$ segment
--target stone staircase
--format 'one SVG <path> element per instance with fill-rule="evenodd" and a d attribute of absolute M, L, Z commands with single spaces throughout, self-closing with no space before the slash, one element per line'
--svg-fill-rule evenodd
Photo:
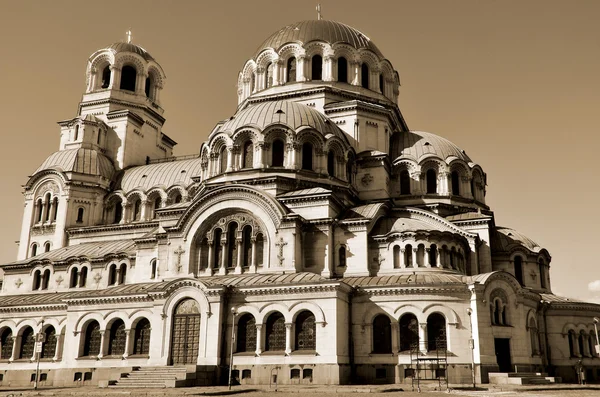
<path fill-rule="evenodd" d="M 500 373 L 492 373 L 494 372 L 488 374 L 490 384 L 507 385 L 540 385 L 556 383 L 560 383 L 561 379 L 560 378 L 550 377 L 546 373 L 534 372 L 522 372 Z"/>
<path fill-rule="evenodd" d="M 121 374 L 120 378 L 116 381 L 110 382 L 108 387 L 113 388 L 169 388 L 186 386 L 188 375 L 188 369 L 184 366 L 180 367 L 176 366 L 166 366 L 162 367 L 134 367 L 131 372 Z"/>

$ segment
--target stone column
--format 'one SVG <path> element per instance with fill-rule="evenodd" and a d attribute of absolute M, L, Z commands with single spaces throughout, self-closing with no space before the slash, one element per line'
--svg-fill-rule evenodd
<path fill-rule="evenodd" d="M 225 275 L 226 273 L 226 257 L 227 253 L 226 250 L 226 240 L 221 239 L 223 240 L 220 241 L 221 247 L 221 252 L 219 268 L 219 274 L 221 275 Z"/>
<path fill-rule="evenodd" d="M 424 266 L 427 267 L 431 267 L 430 264 L 430 247 L 424 249 Z"/>
<path fill-rule="evenodd" d="M 141 205 L 140 214 L 140 220 L 142 221 L 146 221 L 148 201 L 146 200 L 142 200 L 140 204 Z"/>
<path fill-rule="evenodd" d="M 255 152 L 256 156 L 256 158 L 254 161 L 257 166 L 257 168 L 261 168 L 260 169 L 264 168 L 264 152 L 265 146 L 264 142 L 260 142 L 256 144 Z"/>
<path fill-rule="evenodd" d="M 239 239 L 236 239 L 235 243 L 237 246 L 237 254 L 236 265 L 235 269 L 234 274 L 241 274 L 242 272 L 242 259 L 243 261 L 242 254 L 243 254 L 242 249 L 242 239 L 237 238 Z"/>
<path fill-rule="evenodd" d="M 358 62 L 351 62 L 349 66 L 349 81 L 351 81 L 351 84 L 356 86 L 360 86 L 361 85 L 360 76 L 360 63 Z"/>
<path fill-rule="evenodd" d="M 64 335 L 55 335 L 56 343 L 55 352 L 54 356 L 52 360 L 55 362 L 60 360 L 60 357 L 62 349 L 64 342 Z"/>
<path fill-rule="evenodd" d="M 414 246 L 411 251 L 412 265 L 413 269 L 414 268 L 418 267 L 417 260 L 417 256 L 416 256 L 418 248 L 414 248 Z"/>
<path fill-rule="evenodd" d="M 277 60 L 272 62 L 273 72 L 273 86 L 277 86 L 280 85 L 280 64 L 279 60 Z"/>
<path fill-rule="evenodd" d="M 106 343 L 105 342 L 105 337 L 106 331 L 104 330 L 100 330 L 101 339 L 100 340 L 100 347 L 98 356 L 98 359 L 101 359 L 104 355 Z"/>
<path fill-rule="evenodd" d="M 428 349 L 427 342 L 427 323 L 419 323 L 419 349 L 424 355 L 427 351 L 427 347 Z"/>
<path fill-rule="evenodd" d="M 228 146 L 226 149 L 227 155 L 227 167 L 225 172 L 231 172 L 233 169 L 233 165 L 232 167 L 233 161 L 233 148 L 232 146 Z"/>
<path fill-rule="evenodd" d="M 400 268 L 404 268 L 406 267 L 405 258 L 405 254 L 406 250 L 405 248 L 401 248 L 400 251 L 400 259 L 399 257 Z"/>
<path fill-rule="evenodd" d="M 13 343 L 11 356 L 9 359 L 11 362 L 17 359 L 17 350 L 20 345 L 22 338 L 22 337 L 18 335 L 14 337 L 13 338 Z"/>
<path fill-rule="evenodd" d="M 334 60 L 332 56 L 325 56 L 323 60 L 323 81 L 333 81 L 333 76 L 334 64 L 335 64 Z"/>
<path fill-rule="evenodd" d="M 121 80 L 120 79 L 121 70 L 113 65 L 110 65 L 111 75 L 108 89 L 112 89 L 116 87 L 116 82 Z"/>
<path fill-rule="evenodd" d="M 211 272 L 214 267 L 214 257 L 213 242 L 212 240 L 208 240 L 208 266 L 207 264 L 208 269 L 211 269 Z"/>
<path fill-rule="evenodd" d="M 291 353 L 292 349 L 292 323 L 285 323 L 285 346 L 286 344 L 285 350 L 285 354 L 288 355 Z"/>
<path fill-rule="evenodd" d="M 125 343 L 125 347 L 123 355 L 123 359 L 124 357 L 125 359 L 129 356 L 130 352 L 131 342 L 131 336 L 132 330 L 130 329 L 125 329 L 126 338 Z"/>
<path fill-rule="evenodd" d="M 442 267 L 441 258 L 441 254 L 442 252 L 439 247 L 436 247 L 437 254 L 436 259 L 436 266 L 440 268 Z"/>
<path fill-rule="evenodd" d="M 399 352 L 399 323 L 395 322 L 391 322 L 391 330 L 392 336 L 391 334 L 392 340 L 392 346 L 391 344 L 392 350 L 392 354 L 395 355 Z"/>
<path fill-rule="evenodd" d="M 262 352 L 263 343 L 262 336 L 262 329 L 263 325 L 261 324 L 256 324 L 256 350 L 255 352 L 256 356 L 260 356 Z"/>
<path fill-rule="evenodd" d="M 305 72 L 305 56 L 298 56 L 297 59 L 296 80 L 298 82 L 302 82 L 306 81 Z"/>
<path fill-rule="evenodd" d="M 250 273 L 254 273 L 256 270 L 256 261 L 257 257 L 256 244 L 256 238 L 252 236 L 251 241 L 251 252 L 252 250 L 251 257 L 251 264 L 249 270 Z"/>

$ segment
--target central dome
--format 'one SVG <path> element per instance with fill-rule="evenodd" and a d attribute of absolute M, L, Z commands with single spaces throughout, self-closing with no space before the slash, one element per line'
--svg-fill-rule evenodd
<path fill-rule="evenodd" d="M 375 53 L 378 57 L 383 58 L 382 54 L 372 41 L 364 34 L 354 28 L 338 22 L 327 20 L 306 20 L 289 25 L 276 32 L 266 39 L 258 49 L 255 55 L 260 54 L 264 49 L 271 48 L 277 51 L 285 44 L 294 42 L 298 43 L 307 43 L 316 40 L 327 42 L 331 44 L 340 43 L 346 43 L 357 49 L 367 49 Z"/>

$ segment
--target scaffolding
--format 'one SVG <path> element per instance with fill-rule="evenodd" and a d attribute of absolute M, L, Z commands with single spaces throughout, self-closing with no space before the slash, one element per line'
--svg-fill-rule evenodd
<path fill-rule="evenodd" d="M 445 337 L 440 337 L 435 339 L 436 348 L 434 357 L 425 356 L 419 349 L 419 342 L 417 341 L 411 344 L 410 355 L 410 371 L 412 374 L 411 383 L 412 391 L 415 391 L 415 383 L 418 392 L 421 392 L 421 381 L 438 381 L 439 391 L 444 387 L 447 391 L 448 387 L 447 342 Z"/>

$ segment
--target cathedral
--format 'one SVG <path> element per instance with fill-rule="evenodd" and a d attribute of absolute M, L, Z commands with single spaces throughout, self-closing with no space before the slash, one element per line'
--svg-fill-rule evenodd
<path fill-rule="evenodd" d="M 95 51 L 88 59 L 84 92 L 76 114 L 60 122 L 60 144 L 24 182 L 24 207 L 17 261 L 1 265 L 4 275 L 0 296 L 0 386 L 62 386 L 95 385 L 103 387 L 245 384 L 396 384 L 430 381 L 451 383 L 570 382 L 600 380 L 600 359 L 594 317 L 600 317 L 600 306 L 552 294 L 549 252 L 515 229 L 496 225 L 493 211 L 486 203 L 487 173 L 464 150 L 441 136 L 409 128 L 398 105 L 400 75 L 370 38 L 351 26 L 321 18 L 294 23 L 275 32 L 249 55 L 237 78 L 237 112 L 216 125 L 193 155 L 174 157 L 175 138 L 163 133 L 165 118 L 161 94 L 168 80 L 158 60 L 130 39 Z"/>

